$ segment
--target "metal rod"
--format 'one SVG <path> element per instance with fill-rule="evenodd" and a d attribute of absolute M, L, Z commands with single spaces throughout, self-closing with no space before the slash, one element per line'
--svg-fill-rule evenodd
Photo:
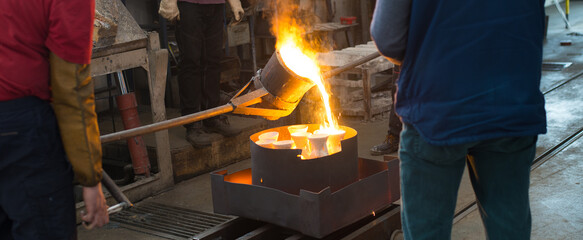
<path fill-rule="evenodd" d="M 342 66 L 331 70 L 322 74 L 322 78 L 326 79 L 351 69 L 359 65 L 363 64 L 380 56 L 381 56 L 379 52 L 378 51 L 376 52 L 368 55 L 355 61 Z"/>
<path fill-rule="evenodd" d="M 126 82 L 124 77 L 121 71 L 117 71 L 119 72 L 116 72 L 116 77 L 117 75 L 118 82 L 120 89 L 121 95 L 127 94 L 130 91 L 128 91 Z"/>
<path fill-rule="evenodd" d="M 230 103 L 224 105 L 203 111 L 155 123 L 135 128 L 104 135 L 100 137 L 101 142 L 105 143 L 128 138 L 146 134 L 166 129 L 186 124 L 198 121 L 234 111 L 235 107 L 237 107 Z M 329 78 L 360 65 L 380 56 L 380 53 L 376 52 L 355 61 L 321 74 L 323 78 Z"/>
<path fill-rule="evenodd" d="M 121 190 L 109 176 L 104 170 L 102 173 L 103 174 L 102 179 L 101 181 L 103 185 L 110 193 L 117 202 L 122 203 L 126 203 L 130 206 L 132 206 L 132 204 L 129 199 L 125 196 Z"/>
<path fill-rule="evenodd" d="M 226 104 L 221 106 L 195 113 L 159 122 L 135 128 L 117 132 L 101 136 L 100 139 L 102 143 L 105 143 L 128 138 L 146 134 L 182 125 L 202 120 L 233 111 L 235 107 L 230 104 Z"/>
<path fill-rule="evenodd" d="M 565 15 L 565 12 L 564 12 L 559 4 L 558 0 L 553 0 L 554 4 L 556 7 L 559 13 L 566 25 L 567 30 L 568 29 L 571 29 L 571 25 L 569 21 Z"/>

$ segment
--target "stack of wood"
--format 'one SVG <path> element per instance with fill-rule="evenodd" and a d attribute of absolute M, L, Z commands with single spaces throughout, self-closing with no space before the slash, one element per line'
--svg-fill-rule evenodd
<path fill-rule="evenodd" d="M 391 69 L 394 65 L 381 56 L 342 74 L 327 80 L 334 98 L 338 99 L 341 110 L 342 116 L 362 116 L 366 121 L 374 115 L 389 111 L 392 104 L 390 92 L 386 91 L 372 94 L 371 89 L 378 85 L 386 84 L 386 82 L 390 77 L 390 75 L 383 75 L 378 73 Z M 366 44 L 362 44 L 352 47 L 320 54 L 318 57 L 319 64 L 327 68 L 339 67 L 375 52 L 378 50 L 372 41 Z M 369 104 L 368 108 L 365 106 Z"/>

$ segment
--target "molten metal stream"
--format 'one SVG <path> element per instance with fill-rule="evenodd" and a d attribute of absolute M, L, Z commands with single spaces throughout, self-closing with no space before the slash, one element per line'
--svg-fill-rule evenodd
<path fill-rule="evenodd" d="M 301 49 L 296 45 L 293 39 L 287 39 L 281 46 L 279 50 L 281 56 L 287 68 L 299 76 L 310 79 L 311 81 L 315 83 L 319 90 L 326 110 L 326 120 L 323 126 L 324 129 L 338 129 L 337 123 L 334 119 L 331 110 L 329 96 L 323 83 L 323 79 L 320 73 L 320 70 L 315 60 L 315 57 L 310 57 L 303 53 Z"/>

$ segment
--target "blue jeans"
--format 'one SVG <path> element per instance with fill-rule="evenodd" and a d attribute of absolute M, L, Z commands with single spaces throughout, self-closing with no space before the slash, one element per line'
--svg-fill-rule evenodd
<path fill-rule="evenodd" d="M 76 239 L 76 230 L 75 207 L 73 188 L 73 173 L 72 168 L 66 157 L 60 137 L 56 120 L 53 110 L 49 103 L 34 97 L 27 97 L 8 101 L 0 101 L 0 239 L 44 239 Z"/>
<path fill-rule="evenodd" d="M 404 124 L 399 153 L 400 158 L 402 202 L 402 223 L 405 239 L 450 239 L 453 220 L 459 185 L 467 162 L 472 185 L 476 196 L 479 209 L 486 231 L 488 239 L 529 239 L 531 231 L 531 218 L 528 191 L 529 187 L 530 165 L 534 158 L 537 136 L 500 138 L 451 146 L 437 146 L 426 143 L 412 125 Z"/>

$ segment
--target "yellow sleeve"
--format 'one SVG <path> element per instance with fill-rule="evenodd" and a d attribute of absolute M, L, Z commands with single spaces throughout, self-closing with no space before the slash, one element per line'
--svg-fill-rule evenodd
<path fill-rule="evenodd" d="M 102 154 L 99 129 L 97 122 L 97 115 L 95 111 L 94 86 L 90 74 L 90 66 L 87 64 L 77 64 L 65 61 L 55 54 L 51 52 L 49 57 L 50 65 L 51 90 L 52 94 L 53 104 L 66 154 L 73 167 L 76 178 L 82 186 L 94 186 L 100 182 L 102 177 Z"/>

